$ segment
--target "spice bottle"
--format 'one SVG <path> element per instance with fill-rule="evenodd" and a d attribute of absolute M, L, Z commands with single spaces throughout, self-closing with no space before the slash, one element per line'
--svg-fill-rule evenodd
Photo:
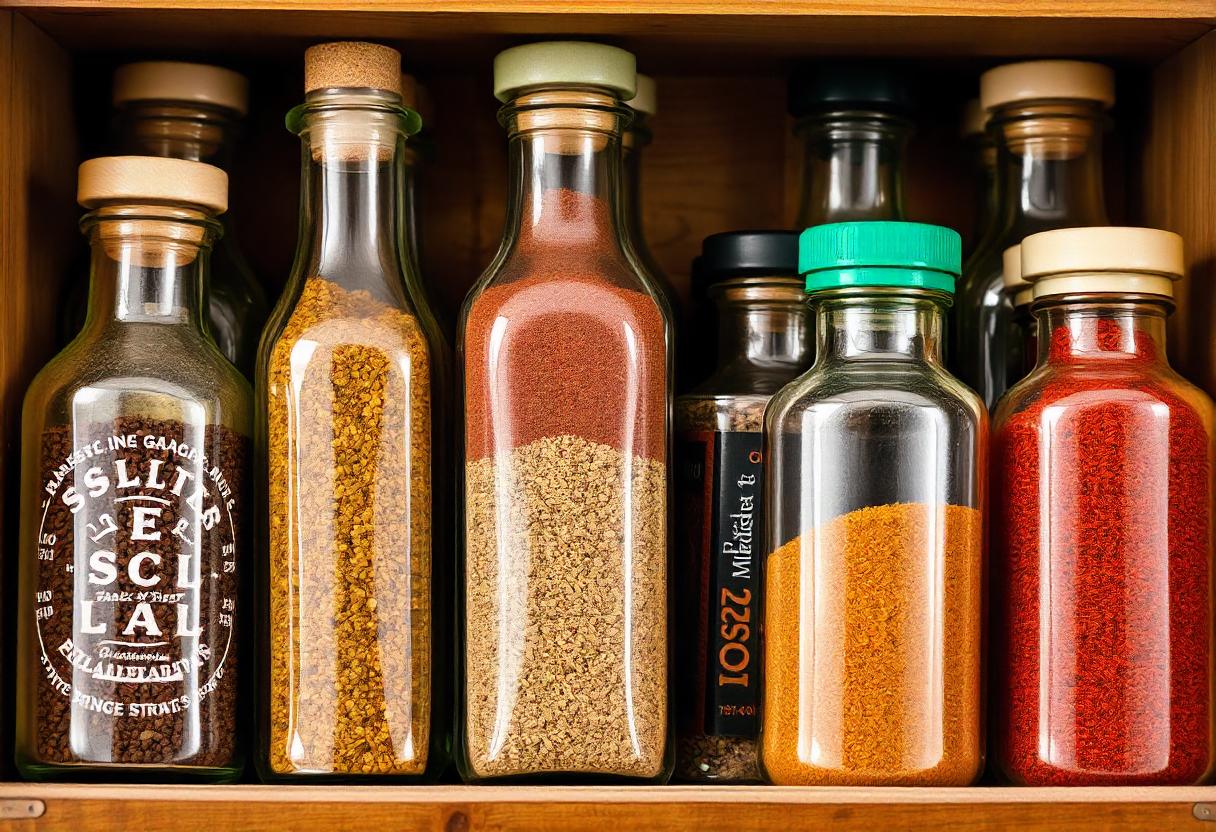
<path fill-rule="evenodd" d="M 407 199 L 403 159 L 407 138 L 419 127 L 416 114 L 401 105 L 399 52 L 370 43 L 329 43 L 311 47 L 305 55 L 305 101 L 287 116 L 302 145 L 301 233 L 292 274 L 263 337 L 259 367 L 258 406 L 268 468 L 261 479 L 268 484 L 268 620 L 262 765 L 269 778 L 404 778 L 425 776 L 435 770 L 438 732 L 433 723 L 432 459 L 435 357 L 404 245 L 400 212 Z"/>
<path fill-rule="evenodd" d="M 963 112 L 962 137 L 971 158 L 976 182 L 973 233 L 971 249 L 963 251 L 965 257 L 984 244 L 988 236 L 993 233 L 998 209 L 997 176 L 997 154 L 995 142 L 988 128 L 988 114 L 977 97 L 967 101 Z"/>
<path fill-rule="evenodd" d="M 647 244 L 642 219 L 642 150 L 652 142 L 650 120 L 657 112 L 657 91 L 654 78 L 638 73 L 636 83 L 636 95 L 626 103 L 632 112 L 632 116 L 622 133 L 623 172 L 621 205 L 623 210 L 622 232 L 641 268 L 660 291 L 669 308 L 673 321 L 679 320 L 681 305 L 675 290 Z"/>
<path fill-rule="evenodd" d="M 1003 255 L 1003 290 L 1009 297 L 1012 313 L 1009 322 L 1009 331 L 1006 337 L 1007 378 L 1013 383 L 1026 376 L 1034 367 L 1037 357 L 1037 323 L 1031 307 L 1033 296 L 1032 285 L 1021 276 L 1021 246 L 1017 245 L 1006 249 Z"/>
<path fill-rule="evenodd" d="M 245 628 L 237 585 L 246 560 L 244 526 L 251 406 L 249 385 L 206 335 L 202 306 L 211 245 L 221 230 L 216 218 L 228 204 L 225 172 L 199 162 L 141 157 L 107 157 L 86 161 L 79 169 L 78 202 L 89 210 L 81 224 L 92 248 L 88 315 L 81 334 L 37 374 L 24 403 L 17 700 L 17 763 L 24 777 L 37 780 L 70 778 L 231 780 L 242 770 L 237 735 L 238 623 Z"/>
<path fill-rule="evenodd" d="M 789 111 L 796 121 L 796 131 L 803 143 L 804 163 L 800 201 L 796 221 L 796 228 L 853 220 L 898 220 L 904 218 L 902 160 L 913 127 L 908 117 L 913 105 L 910 93 L 895 70 L 879 64 L 836 62 L 805 66 L 793 75 L 789 89 Z"/>
<path fill-rule="evenodd" d="M 811 350 L 809 316 L 797 270 L 797 234 L 787 231 L 721 233 L 706 240 L 704 266 L 727 277 L 710 289 L 720 312 L 717 370 L 692 392 L 676 400 L 678 545 L 676 659 L 678 739 L 675 776 L 688 782 L 759 782 L 760 599 L 763 545 L 763 416 L 769 398 L 809 366 Z"/>
<path fill-rule="evenodd" d="M 997 144 L 999 209 L 994 231 L 966 262 L 955 313 L 953 361 L 959 377 L 979 393 L 991 408 L 1012 380 L 1007 377 L 1007 338 L 1012 307 L 1002 282 L 1002 259 L 1004 251 L 1030 234 L 1055 228 L 1109 224 L 1103 200 L 1101 138 L 1107 122 L 1105 110 L 1114 104 L 1114 74 L 1105 66 L 1088 62 L 1052 60 L 1010 64 L 993 69 L 981 75 L 981 101 L 990 115 L 989 128 Z"/>
<path fill-rule="evenodd" d="M 620 224 L 621 134 L 635 86 L 634 55 L 617 48 L 589 43 L 545 42 L 508 49 L 495 59 L 495 90 L 510 143 L 511 189 L 506 229 L 499 253 L 465 300 L 460 326 L 465 400 L 462 616 L 463 681 L 460 767 L 465 779 L 538 777 L 662 781 L 670 772 L 668 701 L 668 508 L 670 325 L 660 294 L 630 254 Z"/>
<path fill-rule="evenodd" d="M 1032 283 L 1039 336 L 1037 369 L 1007 393 L 994 413 L 994 607 L 994 758 L 1001 773 L 1014 783 L 1032 785 L 1187 785 L 1205 782 L 1213 771 L 1212 522 L 1213 405 L 1208 396 L 1173 372 L 1165 356 L 1166 316 L 1172 307 L 1173 287 L 1184 271 L 1182 239 L 1173 233 L 1141 228 L 1086 228 L 1049 231 L 1027 237 L 1021 247 L 1022 275 Z"/>
<path fill-rule="evenodd" d="M 117 149 L 119 153 L 202 161 L 228 170 L 239 125 L 248 110 L 248 82 L 242 75 L 222 67 L 199 64 L 157 61 L 126 64 L 115 71 L 112 96 L 116 114 Z M 210 261 L 206 323 L 208 331 L 226 357 L 252 379 L 259 336 L 270 309 L 262 285 L 240 249 L 227 212 L 220 219 L 224 232 L 215 242 Z M 77 335 L 84 320 L 88 287 L 81 281 L 73 285 L 71 297 L 63 309 L 70 320 L 64 322 L 66 340 Z"/>
<path fill-rule="evenodd" d="M 941 358 L 943 322 L 959 268 L 961 240 L 953 230 L 910 222 L 839 223 L 808 229 L 800 238 L 800 265 L 816 313 L 817 349 L 815 365 L 771 399 L 766 416 L 766 533 L 762 763 L 769 780 L 780 785 L 967 785 L 982 770 L 981 667 L 982 576 L 987 414 L 977 396 L 945 371 Z"/>

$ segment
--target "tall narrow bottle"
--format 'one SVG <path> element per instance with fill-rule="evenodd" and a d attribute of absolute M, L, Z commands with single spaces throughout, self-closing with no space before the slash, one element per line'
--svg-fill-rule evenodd
<path fill-rule="evenodd" d="M 1103 198 L 1101 141 L 1106 122 L 1105 110 L 1114 103 L 1114 82 L 1112 70 L 1099 64 L 1074 61 L 1036 61 L 1001 66 L 981 76 L 981 100 L 990 114 L 989 128 L 997 142 L 1000 206 L 995 229 L 966 262 L 956 308 L 953 359 L 958 376 L 979 393 L 990 408 L 1010 384 L 1006 340 L 1013 308 L 1002 280 L 1002 253 L 1032 233 L 1058 228 L 1109 224 Z"/>
<path fill-rule="evenodd" d="M 792 76 L 789 91 L 789 110 L 797 121 L 797 131 L 804 144 L 804 165 L 801 195 L 795 226 L 800 229 L 827 223 L 861 220 L 903 220 L 902 158 L 913 127 L 907 116 L 912 108 L 911 94 L 894 72 L 887 67 L 852 63 L 831 63 L 807 67 Z"/>
<path fill-rule="evenodd" d="M 418 115 L 401 105 L 399 53 L 369 43 L 332 43 L 311 47 L 305 57 L 305 101 L 288 115 L 288 124 L 302 144 L 301 232 L 293 271 L 262 340 L 258 374 L 259 431 L 266 467 L 260 480 L 267 485 L 265 551 L 267 556 L 262 768 L 268 778 L 373 780 L 426 777 L 436 769 L 439 734 L 432 717 L 436 685 L 432 662 L 435 641 L 432 578 L 432 480 L 436 361 L 412 270 L 401 218 L 406 138 L 418 129 Z"/>
<path fill-rule="evenodd" d="M 992 135 L 988 130 L 988 114 L 977 97 L 967 102 L 963 113 L 962 137 L 970 155 L 975 179 L 975 204 L 970 248 L 964 250 L 964 256 L 984 245 L 986 238 L 994 232 L 999 202 L 997 186 L 997 154 L 995 142 Z"/>
<path fill-rule="evenodd" d="M 499 114 L 510 138 L 511 188 L 505 232 L 499 252 L 464 303 L 458 340 L 463 353 L 464 427 L 461 616 L 463 680 L 460 767 L 465 779 L 664 780 L 670 771 L 668 700 L 668 494 L 671 326 L 661 294 L 636 264 L 620 226 L 621 134 L 635 86 L 634 56 L 613 46 L 552 41 L 508 49 L 495 60 L 495 93 L 505 104 Z"/>

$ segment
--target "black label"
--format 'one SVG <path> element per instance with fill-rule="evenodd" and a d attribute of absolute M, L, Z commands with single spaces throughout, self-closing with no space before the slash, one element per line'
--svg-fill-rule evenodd
<path fill-rule="evenodd" d="M 756 737 L 758 727 L 760 548 L 762 544 L 762 435 L 757 432 L 709 432 L 684 436 L 678 478 L 684 517 L 684 583 L 681 587 L 681 622 L 695 622 L 695 633 L 689 626 L 680 641 L 685 658 L 683 670 L 694 687 L 690 717 L 693 730 L 716 736 Z"/>

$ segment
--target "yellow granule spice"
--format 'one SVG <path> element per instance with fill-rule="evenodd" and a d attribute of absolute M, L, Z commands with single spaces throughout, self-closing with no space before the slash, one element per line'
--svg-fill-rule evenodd
<path fill-rule="evenodd" d="M 982 761 L 981 706 L 982 524 L 980 511 L 970 508 L 909 503 L 867 507 L 835 518 L 822 528 L 785 543 L 766 561 L 764 722 L 761 737 L 763 765 L 771 782 L 783 785 L 968 785 L 978 776 Z"/>
<path fill-rule="evenodd" d="M 415 318 L 361 291 L 350 292 L 320 277 L 310 278 L 269 357 L 267 396 L 270 530 L 270 767 L 275 773 L 418 774 L 426 768 L 430 735 L 431 687 L 431 385 L 428 346 Z"/>

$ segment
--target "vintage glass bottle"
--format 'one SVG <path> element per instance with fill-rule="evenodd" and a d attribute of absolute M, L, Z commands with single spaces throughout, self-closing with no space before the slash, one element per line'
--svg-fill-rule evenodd
<path fill-rule="evenodd" d="M 995 141 L 988 127 L 988 112 L 983 108 L 979 99 L 975 98 L 967 101 L 963 115 L 962 136 L 972 162 L 972 167 L 975 178 L 975 204 L 970 248 L 964 248 L 964 259 L 986 242 L 988 236 L 995 233 L 999 201 L 997 185 L 997 154 Z"/>
<path fill-rule="evenodd" d="M 509 779 L 664 781 L 671 769 L 668 681 L 668 495 L 671 327 L 659 290 L 636 265 L 620 226 L 621 135 L 636 80 L 633 55 L 614 47 L 588 43 L 544 42 L 504 51 L 495 60 L 495 93 L 505 104 L 499 115 L 509 135 L 511 193 L 501 249 L 465 301 L 459 334 L 464 384 L 463 539 L 459 626 L 463 638 L 459 769 L 466 780 Z"/>
<path fill-rule="evenodd" d="M 796 121 L 796 131 L 803 143 L 803 167 L 801 193 L 795 228 L 802 229 L 821 224 L 858 220 L 902 220 L 905 215 L 903 200 L 902 159 L 913 127 L 907 115 L 912 109 L 911 95 L 894 68 L 868 63 L 833 62 L 807 66 L 794 73 L 789 86 L 789 111 Z"/>
<path fill-rule="evenodd" d="M 1113 73 L 1103 65 L 1074 61 L 1034 61 L 997 67 L 981 76 L 981 98 L 990 115 L 989 129 L 997 142 L 999 205 L 996 229 L 966 262 L 955 309 L 952 363 L 958 376 L 978 392 L 990 408 L 1009 385 L 1006 337 L 1013 308 L 1001 282 L 1003 252 L 1031 233 L 1062 227 L 1107 225 L 1108 221 L 1103 198 L 1101 140 L 1107 122 L 1105 110 L 1114 103 Z"/>
<path fill-rule="evenodd" d="M 863 222 L 819 226 L 802 233 L 800 265 L 817 314 L 816 364 L 771 399 L 766 416 L 766 533 L 762 763 L 769 781 L 781 785 L 968 785 L 982 771 L 981 637 L 987 414 L 978 397 L 946 371 L 940 358 L 944 318 L 959 267 L 961 240 L 951 229 L 910 223 Z"/>
<path fill-rule="evenodd" d="M 264 579 L 263 704 L 260 765 L 266 779 L 380 781 L 431 778 L 442 766 L 443 729 L 434 716 L 447 698 L 432 658 L 440 650 L 436 629 L 444 619 L 441 592 L 434 588 L 436 528 L 432 470 L 437 459 L 435 413 L 441 357 L 430 312 L 413 290 L 417 283 L 400 212 L 408 200 L 403 162 L 407 137 L 419 128 L 417 115 L 401 104 L 399 53 L 385 46 L 355 42 L 314 45 L 305 55 L 305 102 L 288 113 L 288 126 L 302 141 L 301 232 L 293 270 L 261 341 L 257 390 L 259 445 L 263 450 L 266 522 L 262 540 L 268 563 Z"/>
<path fill-rule="evenodd" d="M 232 780 L 242 769 L 238 700 L 241 639 L 255 631 L 237 583 L 250 571 L 245 525 L 249 521 L 247 480 L 252 405 L 249 385 L 206 335 L 204 316 L 209 251 L 221 228 L 215 217 L 226 208 L 227 179 L 222 170 L 195 161 L 108 156 L 87 161 L 80 168 L 78 199 L 89 210 L 81 224 L 91 246 L 88 313 L 81 333 L 34 378 L 24 403 L 17 684 L 17 765 L 29 779 Z"/>
<path fill-rule="evenodd" d="M 248 83 L 242 75 L 222 67 L 167 61 L 153 61 L 123 65 L 116 70 L 113 85 L 117 152 L 201 161 L 228 171 L 240 123 L 248 109 Z M 241 250 L 228 212 L 219 218 L 224 228 L 212 251 L 207 322 L 209 332 L 223 353 L 248 377 L 252 378 L 260 332 L 270 310 L 263 286 Z M 65 340 L 74 336 L 84 321 L 86 284 L 82 281 L 74 284 L 65 311 Z"/>
<path fill-rule="evenodd" d="M 1165 354 L 1166 319 L 1185 266 L 1181 237 L 1168 232 L 1138 228 L 1073 228 L 1032 234 L 1021 245 L 1022 276 L 1032 283 L 1038 330 L 1038 362 L 1033 372 L 1009 390 L 995 409 L 993 435 L 993 758 L 998 772 L 1013 783 L 1036 786 L 1189 785 L 1208 782 L 1214 767 L 1212 560 L 1213 402 L 1171 368 Z"/>
<path fill-rule="evenodd" d="M 771 396 L 809 367 L 812 349 L 810 317 L 801 280 L 797 276 L 797 235 L 790 231 L 747 231 L 722 233 L 706 240 L 704 267 L 720 277 L 709 290 L 719 309 L 718 365 L 709 378 L 676 401 L 676 653 L 677 745 L 675 778 L 688 782 L 748 783 L 760 781 L 758 735 L 760 720 L 760 612 L 764 506 L 762 437 L 764 410 Z"/>

